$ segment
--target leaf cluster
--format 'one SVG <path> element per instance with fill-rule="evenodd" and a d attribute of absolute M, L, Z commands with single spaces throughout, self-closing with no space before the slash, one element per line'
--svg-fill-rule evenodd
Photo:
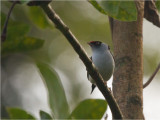
<path fill-rule="evenodd" d="M 43 63 L 37 62 L 37 67 L 43 79 L 44 84 L 45 84 L 48 91 L 49 105 L 51 109 L 51 114 L 49 114 L 41 110 L 40 111 L 40 115 L 41 119 L 62 119 L 66 118 L 71 119 L 101 119 L 103 116 L 107 108 L 107 104 L 105 100 L 97 99 L 87 99 L 79 103 L 75 109 L 71 112 L 70 112 L 66 97 L 65 92 L 60 79 L 55 71 L 48 65 Z M 7 108 L 8 113 L 10 118 L 13 119 L 36 119 L 34 116 L 23 110 L 18 108 Z"/>
<path fill-rule="evenodd" d="M 51 114 L 44 111 L 40 110 L 39 114 L 40 114 L 41 119 L 61 119 L 65 118 L 72 119 L 101 119 L 103 116 L 107 108 L 107 105 L 106 101 L 99 99 L 88 99 L 81 102 L 77 105 L 77 107 L 70 112 L 70 107 L 68 104 L 65 92 L 62 84 L 60 79 L 54 69 L 52 68 L 47 64 L 45 64 L 41 62 L 36 62 L 36 65 L 39 72 L 47 89 L 48 92 L 49 104 L 51 110 Z M 28 32 L 30 31 L 30 27 L 27 24 L 14 21 L 13 19 L 10 19 L 9 26 L 8 24 L 7 31 L 7 37 L 6 42 L 2 43 L 2 47 L 1 51 L 2 53 L 2 57 L 6 55 L 21 52 L 26 52 L 36 50 L 40 48 L 44 45 L 44 40 L 34 37 L 28 36 Z M 137 12 L 136 7 L 134 1 L 106 1 L 100 2 L 100 3 L 94 0 L 89 0 L 89 1 L 97 10 L 103 14 L 107 15 L 121 21 L 136 21 L 137 19 Z M 30 17 L 30 19 L 33 23 L 36 26 L 43 29 L 48 28 L 52 28 L 49 21 L 38 7 L 30 7 L 28 13 Z M 36 119 L 34 116 L 27 112 L 21 109 L 17 108 L 7 108 L 8 113 L 11 119 Z M 5 13 L 1 13 L 1 28 L 2 30 L 6 17 Z M 158 1 L 157 0 L 156 4 L 159 11 L 160 5 Z M 22 0 L 21 1 L 22 3 L 27 4 L 29 3 Z"/>
<path fill-rule="evenodd" d="M 111 17 L 118 20 L 123 21 L 136 21 L 137 19 L 137 11 L 134 1 L 130 0 L 131 1 L 125 1 L 121 0 L 115 1 L 104 1 L 98 2 L 95 0 L 89 0 L 89 1 L 98 11 Z"/>

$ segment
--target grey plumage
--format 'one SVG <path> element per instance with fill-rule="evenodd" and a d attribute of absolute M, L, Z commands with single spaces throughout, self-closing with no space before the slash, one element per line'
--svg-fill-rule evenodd
<path fill-rule="evenodd" d="M 109 80 L 113 73 L 114 72 L 115 64 L 113 57 L 110 51 L 110 49 L 108 45 L 99 41 L 92 41 L 88 43 L 91 47 L 92 51 L 92 55 L 91 59 L 98 70 L 99 72 L 102 76 L 105 82 Z M 92 93 L 95 87 L 93 86 L 96 86 L 95 82 L 87 72 L 87 77 L 92 84 L 92 89 L 91 93 Z"/>

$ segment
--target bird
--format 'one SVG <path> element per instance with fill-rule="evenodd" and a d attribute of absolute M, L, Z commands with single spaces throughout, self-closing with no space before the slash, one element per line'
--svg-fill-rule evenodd
<path fill-rule="evenodd" d="M 109 45 L 107 45 L 107 44 L 100 41 L 92 41 L 88 42 L 88 43 L 91 48 L 92 52 L 92 56 L 90 58 L 95 66 L 98 70 L 98 71 L 101 75 L 105 83 L 106 85 L 106 83 L 111 77 L 114 71 L 115 65 L 115 63 L 112 53 L 111 53 Z M 96 83 L 95 82 L 89 74 L 87 71 L 87 77 L 89 81 L 90 81 L 92 85 L 91 88 L 92 86 L 91 95 L 96 86 Z"/>

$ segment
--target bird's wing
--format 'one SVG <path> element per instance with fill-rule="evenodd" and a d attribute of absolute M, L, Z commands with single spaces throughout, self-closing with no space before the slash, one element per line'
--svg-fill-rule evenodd
<path fill-rule="evenodd" d="M 115 59 L 111 51 L 109 50 L 113 58 L 115 64 Z"/>
<path fill-rule="evenodd" d="M 94 89 L 95 89 L 96 85 L 92 83 L 91 89 L 92 87 L 91 91 L 91 95 Z M 87 70 L 87 77 L 89 81 L 89 74 Z M 90 58 L 92 61 L 92 56 Z"/>
<path fill-rule="evenodd" d="M 89 74 L 87 70 L 87 77 L 89 81 Z M 92 56 L 90 58 L 92 61 Z"/>

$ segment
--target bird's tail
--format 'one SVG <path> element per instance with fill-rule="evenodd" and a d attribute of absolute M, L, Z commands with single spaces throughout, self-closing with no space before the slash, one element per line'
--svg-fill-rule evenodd
<path fill-rule="evenodd" d="M 92 84 L 91 88 L 92 86 L 91 95 L 94 89 L 95 89 L 96 85 Z"/>

